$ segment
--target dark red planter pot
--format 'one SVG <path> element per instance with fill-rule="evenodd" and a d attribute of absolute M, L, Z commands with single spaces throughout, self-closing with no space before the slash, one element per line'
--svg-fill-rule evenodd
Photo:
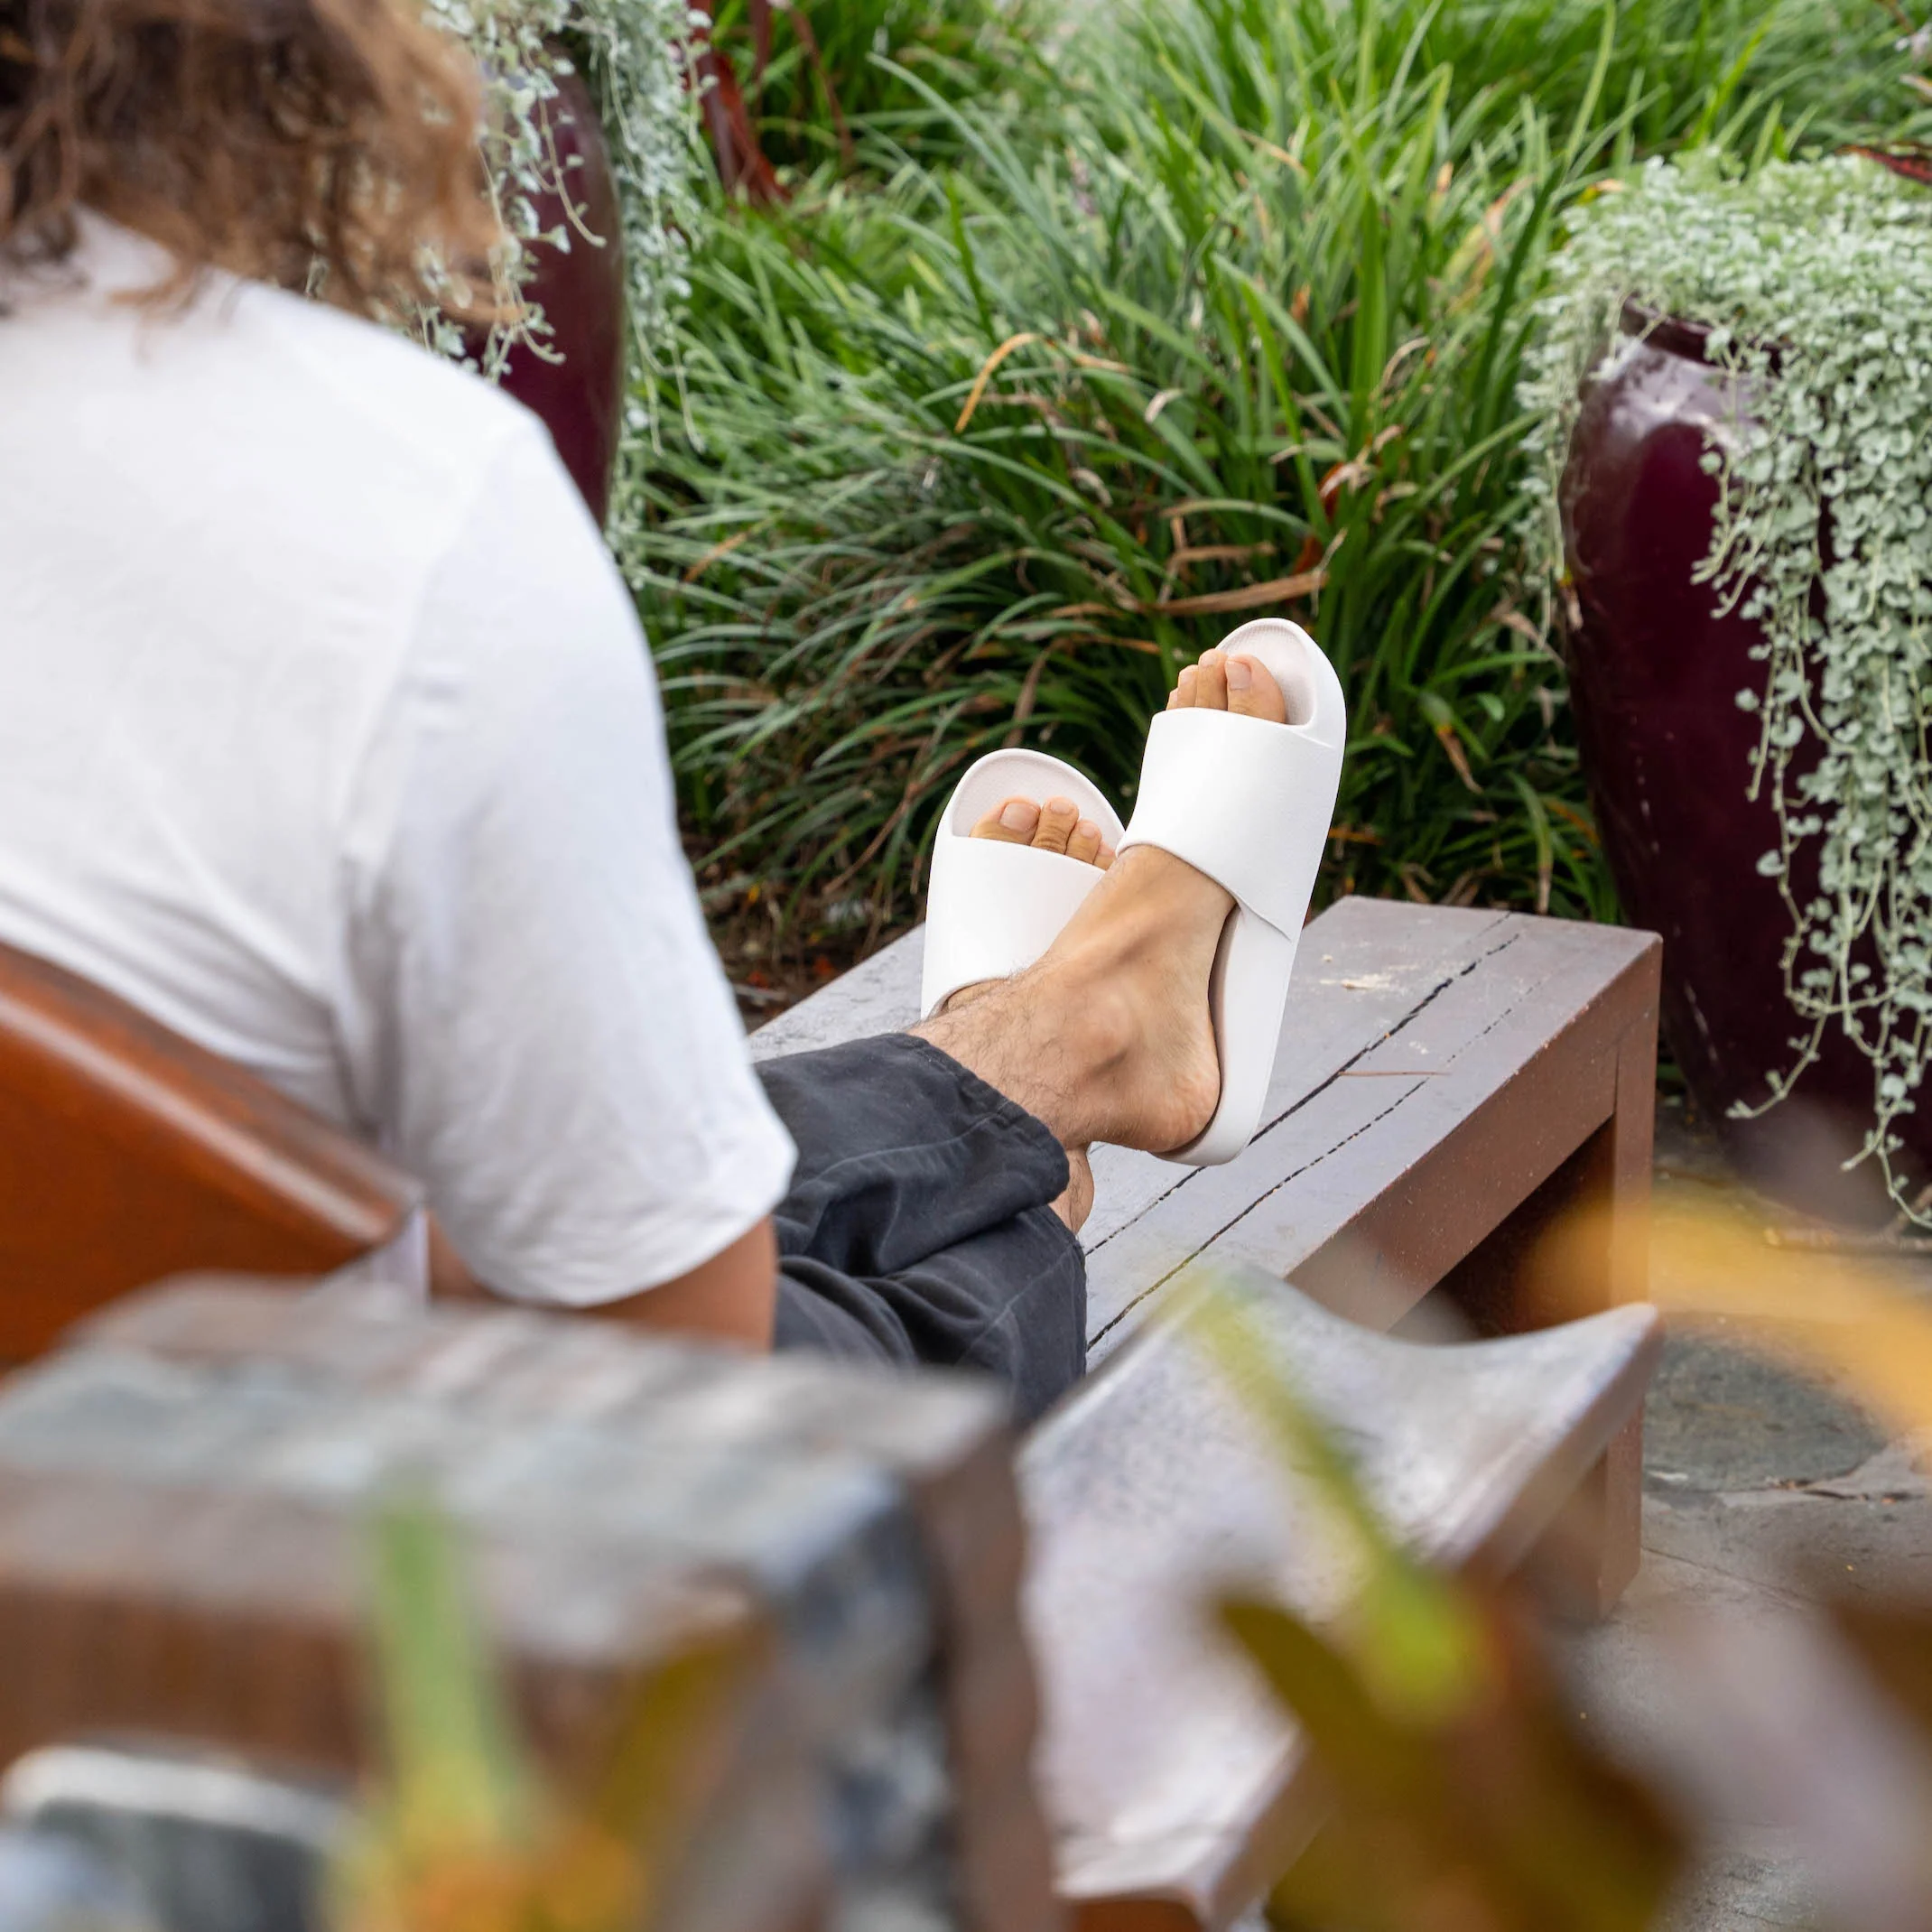
<path fill-rule="evenodd" d="M 1834 1031 L 1793 1097 L 1754 1122 L 1730 1119 L 1732 1104 L 1762 1100 L 1769 1073 L 1790 1066 L 1799 1024 L 1785 998 L 1780 961 L 1792 923 L 1774 882 L 1757 874 L 1757 859 L 1779 843 L 1770 802 L 1746 798 L 1760 721 L 1735 703 L 1741 690 L 1762 691 L 1766 666 L 1749 656 L 1758 627 L 1715 612 L 1711 587 L 1692 581 L 1710 545 L 1718 481 L 1701 469 L 1707 424 L 1730 418 L 1732 377 L 1704 364 L 1700 330 L 1667 321 L 1610 375 L 1587 386 L 1560 492 L 1565 535 L 1581 618 L 1571 640 L 1572 692 L 1585 767 L 1613 879 L 1630 919 L 1664 935 L 1662 1025 L 1694 1098 L 1749 1177 L 1794 1205 L 1855 1221 L 1882 1218 L 1888 1209 L 1871 1165 L 1846 1177 L 1837 1166 L 1859 1148 L 1872 1117 L 1872 1066 Z M 1932 1119 L 1922 1113 L 1899 1123 L 1912 1159 L 1932 1155 Z"/>
<path fill-rule="evenodd" d="M 559 92 L 546 108 L 559 161 L 582 160 L 564 174 L 577 219 L 605 245 L 596 247 L 569 225 L 562 200 L 553 193 L 537 198 L 536 211 L 543 231 L 564 225 L 571 237 L 568 254 L 542 242 L 533 246 L 538 266 L 526 296 L 542 306 L 553 331 L 544 348 L 562 361 L 549 361 L 519 346 L 510 356 L 501 385 L 543 418 L 567 468 L 599 525 L 607 510 L 624 399 L 626 301 L 620 221 L 616 185 L 599 119 L 582 78 L 574 73 L 558 76 Z"/>

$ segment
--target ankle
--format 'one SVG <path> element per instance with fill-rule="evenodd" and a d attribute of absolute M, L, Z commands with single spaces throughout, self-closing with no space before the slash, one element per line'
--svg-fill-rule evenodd
<path fill-rule="evenodd" d="M 1049 1016 L 1077 1091 L 1105 1086 L 1144 1045 L 1146 1019 L 1127 968 L 1130 956 L 1128 949 L 1104 943 L 1066 949 L 1064 954 L 1049 954 L 1021 983 L 1037 1010 Z"/>
<path fill-rule="evenodd" d="M 1140 1042 L 1142 1028 L 1134 1002 L 1121 987 L 1082 963 L 1044 961 L 1012 980 L 989 984 L 963 1004 L 956 1000 L 914 1030 L 1041 1120 L 1065 1147 L 1077 1148 L 1106 1137 L 1113 1125 L 1112 1088 Z"/>
<path fill-rule="evenodd" d="M 1042 964 L 1063 955 L 1070 961 L 1083 957 L 1095 977 L 1130 969 L 1169 949 L 1177 936 L 1217 934 L 1234 901 L 1224 888 L 1184 861 L 1158 848 L 1137 847 L 1119 856 L 1100 887 L 1091 894 Z"/>

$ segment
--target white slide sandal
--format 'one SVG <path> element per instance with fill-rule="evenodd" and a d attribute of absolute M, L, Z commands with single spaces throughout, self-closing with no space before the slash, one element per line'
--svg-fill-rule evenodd
<path fill-rule="evenodd" d="M 1066 763 L 1038 752 L 1009 748 L 987 755 L 968 769 L 951 796 L 941 821 L 933 858 L 920 999 L 921 1017 L 930 1018 L 952 995 L 969 984 L 1012 976 L 1037 961 L 1105 873 L 1097 865 L 1028 846 L 971 836 L 973 826 L 1008 798 L 1020 796 L 1043 805 L 1049 798 L 1064 797 L 1101 827 L 1103 845 L 1116 847 L 1123 834 L 1119 817 L 1091 781 Z"/>
<path fill-rule="evenodd" d="M 1229 1162 L 1246 1147 L 1258 1128 L 1274 1063 L 1296 952 L 1331 825 L 1346 737 L 1345 705 L 1337 674 L 1323 652 L 1298 625 L 1263 618 L 1239 627 L 1216 647 L 1225 655 L 1250 656 L 1277 679 L 1286 706 L 1286 726 L 1221 711 L 1189 707 L 1162 712 L 1152 720 L 1134 813 L 1118 850 L 1149 844 L 1173 853 L 1221 885 L 1238 901 L 1221 938 L 1210 983 L 1211 1013 L 1222 1086 L 1216 1111 L 1202 1136 L 1164 1157 L 1200 1166 Z"/>

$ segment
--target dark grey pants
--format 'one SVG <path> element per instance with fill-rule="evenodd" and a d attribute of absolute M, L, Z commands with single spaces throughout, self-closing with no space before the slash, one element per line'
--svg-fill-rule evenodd
<path fill-rule="evenodd" d="M 790 1191 L 774 1212 L 781 1265 L 776 1342 L 860 1360 L 985 1370 L 1006 1380 L 1021 1419 L 1036 1417 L 1082 1375 L 1084 1359 L 1085 1276 L 1080 1246 L 1049 1204 L 1067 1187 L 1064 1151 L 1042 1123 L 929 1043 L 907 1035 L 891 1035 L 764 1062 L 758 1075 L 800 1154 Z"/>

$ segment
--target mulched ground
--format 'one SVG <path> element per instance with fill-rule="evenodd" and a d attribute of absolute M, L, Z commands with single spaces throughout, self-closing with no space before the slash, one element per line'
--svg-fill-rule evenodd
<path fill-rule="evenodd" d="M 722 959 L 748 1031 L 755 1029 L 814 991 L 899 934 L 901 928 L 889 929 L 874 939 L 864 926 L 838 931 L 796 929 L 781 938 L 775 921 L 755 903 L 711 920 L 711 936 Z"/>

